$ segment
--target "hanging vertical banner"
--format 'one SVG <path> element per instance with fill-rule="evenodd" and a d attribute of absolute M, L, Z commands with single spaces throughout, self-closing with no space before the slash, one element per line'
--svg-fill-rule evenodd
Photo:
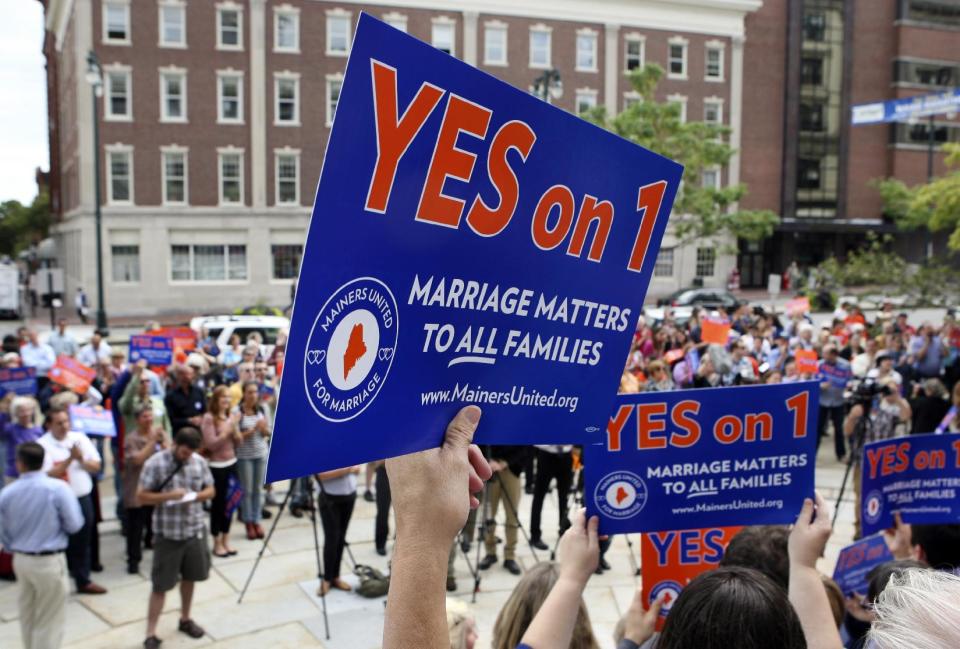
<path fill-rule="evenodd" d="M 863 534 L 867 536 L 894 526 L 893 512 L 899 511 L 904 522 L 917 524 L 960 523 L 960 434 L 925 434 L 891 439 L 867 444 L 863 450 L 860 504 Z"/>
<path fill-rule="evenodd" d="M 324 160 L 305 248 L 291 325 L 268 470 L 271 481 L 425 449 L 439 444 L 448 421 L 463 405 L 478 404 L 484 411 L 475 440 L 513 444 L 584 442 L 599 439 L 606 422 L 682 172 L 682 167 L 501 81 L 362 12 L 359 19 Z"/>
<path fill-rule="evenodd" d="M 734 527 L 658 532 L 641 535 L 642 595 L 644 606 L 648 609 L 661 593 L 664 598 L 656 630 L 661 631 L 666 618 L 683 588 L 695 577 L 718 566 L 727 546 L 742 527 Z"/>
<path fill-rule="evenodd" d="M 816 382 L 795 383 L 618 395 L 613 416 L 609 420 L 606 443 L 585 446 L 585 498 L 589 515 L 599 515 L 601 532 L 607 534 L 748 525 L 793 523 L 805 497 L 813 496 L 816 446 L 816 417 L 820 390 Z"/>

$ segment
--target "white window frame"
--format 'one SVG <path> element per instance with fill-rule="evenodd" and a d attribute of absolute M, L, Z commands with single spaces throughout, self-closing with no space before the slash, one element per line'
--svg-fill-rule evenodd
<path fill-rule="evenodd" d="M 352 37 L 351 12 L 338 8 L 326 10 L 325 33 L 326 56 L 344 57 L 348 57 L 352 44 Z M 331 19 L 342 20 L 346 27 L 346 46 L 344 50 L 335 50 L 331 49 Z"/>
<path fill-rule="evenodd" d="M 406 15 L 398 12 L 389 12 L 383 15 L 383 20 L 393 27 L 405 33 L 407 32 L 408 20 Z"/>
<path fill-rule="evenodd" d="M 133 120 L 133 114 L 132 110 L 133 104 L 132 69 L 130 65 L 114 64 L 103 66 L 103 76 L 104 90 L 103 99 L 104 103 L 103 110 L 103 116 L 105 121 L 118 121 L 129 122 Z M 126 113 L 122 114 L 116 114 L 112 112 L 112 104 L 111 100 L 112 86 L 111 74 L 120 73 L 126 75 Z"/>
<path fill-rule="evenodd" d="M 188 123 L 187 96 L 187 69 L 171 66 L 159 68 L 160 100 L 160 121 L 166 123 Z M 181 117 L 171 117 L 168 113 L 168 99 L 166 79 L 173 76 L 179 76 L 181 83 Z"/>
<path fill-rule="evenodd" d="M 718 40 L 712 40 L 705 43 L 704 58 L 704 80 L 708 82 L 725 82 L 725 43 Z M 709 76 L 709 52 L 716 51 L 719 55 L 719 76 Z"/>
<path fill-rule="evenodd" d="M 680 105 L 680 119 L 681 123 L 687 123 L 687 109 L 688 99 L 686 95 L 676 94 L 671 94 L 666 97 L 667 103 L 676 103 Z"/>
<path fill-rule="evenodd" d="M 246 284 L 250 283 L 250 247 L 247 242 L 241 243 L 172 243 L 167 244 L 168 254 L 168 280 L 171 285 L 200 284 L 205 285 L 225 285 Z M 224 279 L 195 279 L 195 248 L 199 246 L 218 246 L 223 247 Z M 173 279 L 173 268 L 172 249 L 175 245 L 188 247 L 189 253 L 190 279 Z M 229 279 L 229 250 L 230 246 L 243 246 L 245 255 L 245 277 L 241 279 Z"/>
<path fill-rule="evenodd" d="M 704 98 L 704 116 L 703 121 L 710 124 L 723 125 L 724 123 L 724 99 L 716 96 L 712 96 Z M 708 105 L 714 105 L 717 109 L 717 121 L 711 122 L 707 120 L 707 109 Z"/>
<path fill-rule="evenodd" d="M 667 78 L 671 79 L 686 80 L 689 76 L 689 43 L 688 39 L 679 36 L 675 36 L 668 39 L 667 64 Z M 671 55 L 670 50 L 673 45 L 682 46 L 682 73 L 674 73 L 671 69 Z"/>
<path fill-rule="evenodd" d="M 132 44 L 131 37 L 131 29 L 130 0 L 109 0 L 102 3 L 102 19 L 101 23 L 102 43 L 106 45 L 118 45 L 129 46 Z M 108 37 L 108 22 L 107 18 L 108 8 L 112 6 L 115 7 L 123 7 L 125 10 L 125 38 L 121 39 L 112 39 Z"/>
<path fill-rule="evenodd" d="M 217 147 L 217 154 L 218 186 L 218 205 L 222 207 L 230 207 L 243 206 L 245 203 L 245 157 L 243 148 L 232 146 L 226 147 Z M 223 189 L 224 185 L 223 170 L 223 158 L 227 155 L 235 155 L 239 156 L 239 161 L 238 165 L 239 173 L 239 202 L 225 201 Z"/>
<path fill-rule="evenodd" d="M 184 49 L 187 47 L 187 34 L 186 3 L 182 0 L 161 0 L 158 4 L 158 47 Z M 181 21 L 181 41 L 165 41 L 164 11 L 174 9 L 179 10 Z"/>
<path fill-rule="evenodd" d="M 497 20 L 491 20 L 484 23 L 484 55 L 483 64 L 489 66 L 499 66 L 504 67 L 508 65 L 508 23 Z M 502 36 L 502 53 L 503 55 L 501 59 L 494 59 L 490 57 L 490 49 L 488 46 L 488 36 L 491 32 L 498 33 Z"/>
<path fill-rule="evenodd" d="M 244 75 L 243 71 L 236 70 L 229 68 L 225 70 L 217 70 L 217 124 L 244 124 L 244 105 L 245 101 L 244 92 Z M 223 79 L 229 77 L 234 77 L 238 79 L 238 118 L 225 118 L 222 113 L 223 107 Z"/>
<path fill-rule="evenodd" d="M 591 88 L 578 88 L 575 93 L 575 99 L 574 106 L 575 114 L 579 115 L 584 111 L 580 111 L 580 107 L 581 99 L 585 98 L 589 98 L 589 108 L 597 107 L 598 95 L 598 90 Z"/>
<path fill-rule="evenodd" d="M 623 92 L 623 110 L 627 110 L 631 105 L 639 102 L 642 98 L 640 94 L 634 90 Z"/>
<path fill-rule="evenodd" d="M 230 1 L 216 4 L 216 50 L 241 51 L 244 49 L 244 18 L 243 5 Z M 238 37 L 236 45 L 230 44 L 224 44 L 222 41 L 222 11 L 233 11 L 237 12 L 237 32 Z"/>
<path fill-rule="evenodd" d="M 577 29 L 575 40 L 574 56 L 575 60 L 575 70 L 582 72 L 598 72 L 598 46 L 599 36 L 596 30 L 588 28 Z M 581 66 L 579 58 L 580 52 L 580 38 L 590 38 L 592 41 L 592 66 Z"/>
<path fill-rule="evenodd" d="M 714 277 L 716 273 L 716 262 L 717 260 L 716 249 L 712 247 L 697 247 L 695 255 L 695 277 L 702 278 Z M 701 251 L 704 251 L 704 257 L 710 257 L 710 274 L 699 274 L 700 265 L 708 263 L 707 259 L 701 260 Z"/>
<path fill-rule="evenodd" d="M 631 71 L 628 65 L 628 53 L 630 44 L 639 44 L 639 61 L 638 68 L 642 68 L 645 64 L 646 46 L 646 38 L 644 35 L 634 32 L 625 35 L 624 40 L 623 59 L 624 63 L 623 68 L 624 73 L 629 74 Z"/>
<path fill-rule="evenodd" d="M 274 126 L 284 127 L 301 125 L 300 96 L 300 73 L 296 73 L 288 71 L 274 72 Z M 280 90 L 281 82 L 292 81 L 294 89 L 294 119 L 289 121 L 280 119 Z"/>
<path fill-rule="evenodd" d="M 188 155 L 189 151 L 188 147 L 173 144 L 160 147 L 161 157 L 161 203 L 165 206 L 184 206 L 189 205 L 189 162 Z M 183 155 L 183 201 L 175 201 L 169 200 L 167 192 L 167 170 L 166 159 L 167 155 Z"/>
<path fill-rule="evenodd" d="M 676 247 L 665 247 L 661 246 L 655 262 L 652 277 L 655 278 L 662 278 L 673 277 L 675 272 L 676 252 Z M 666 264 L 665 256 L 669 253 L 669 273 L 663 272 L 663 268 Z"/>
<path fill-rule="evenodd" d="M 109 244 L 110 252 L 110 278 L 111 284 L 127 286 L 133 286 L 138 285 L 142 282 L 143 274 L 142 272 L 141 253 L 142 248 L 139 242 L 135 244 L 133 243 L 114 243 L 112 240 Z M 138 280 L 117 280 L 114 273 L 114 249 L 120 247 L 137 247 L 137 272 Z"/>
<path fill-rule="evenodd" d="M 285 243 L 282 238 L 280 241 L 270 241 L 270 282 L 274 284 L 289 285 L 297 279 L 295 270 L 294 276 L 285 278 L 277 277 L 275 272 L 276 268 L 276 261 L 275 248 L 282 246 L 297 247 L 301 250 L 299 255 L 301 263 L 303 258 L 303 249 L 304 247 L 302 243 Z"/>
<path fill-rule="evenodd" d="M 710 188 L 718 190 L 721 188 L 722 182 L 722 169 L 718 166 L 711 166 L 704 168 L 704 172 L 708 171 L 715 174 L 715 181 L 711 186 L 706 183 L 706 176 L 701 173 L 701 185 L 705 188 Z"/>
<path fill-rule="evenodd" d="M 274 164 L 274 202 L 276 206 L 291 207 L 298 207 L 301 205 L 300 196 L 300 190 L 301 150 L 288 147 L 284 147 L 275 149 Z M 296 161 L 295 192 L 295 201 L 280 201 L 280 159 L 283 157 L 293 157 Z"/>
<path fill-rule="evenodd" d="M 134 190 L 134 146 L 120 143 L 116 143 L 104 146 L 106 167 L 106 204 L 110 206 L 130 206 L 134 204 L 135 197 Z M 117 200 L 113 198 L 113 181 L 112 158 L 113 154 L 126 154 L 128 158 L 129 199 L 125 200 Z"/>
<path fill-rule="evenodd" d="M 332 82 L 340 82 L 340 92 L 342 93 L 343 74 L 341 73 L 332 74 L 326 75 L 325 90 L 325 124 L 328 128 L 332 126 L 336 110 L 331 111 L 330 106 L 332 94 Z M 338 105 L 339 103 L 339 92 L 338 94 Z"/>
<path fill-rule="evenodd" d="M 450 41 L 449 54 L 452 56 L 457 56 L 457 37 L 456 20 L 447 16 L 436 16 L 431 19 L 431 45 L 439 49 L 437 44 L 436 31 L 438 27 L 449 28 L 450 32 Z"/>
<path fill-rule="evenodd" d="M 541 23 L 530 26 L 528 40 L 529 38 L 528 67 L 534 69 L 549 69 L 552 65 L 552 28 Z M 534 33 L 541 33 L 547 35 L 546 62 L 544 63 L 534 61 L 534 42 L 533 37 Z"/>
<path fill-rule="evenodd" d="M 274 7 L 273 51 L 277 53 L 287 53 L 300 54 L 300 9 L 289 4 L 285 4 Z M 281 17 L 293 18 L 295 28 L 294 33 L 295 37 L 293 46 L 287 47 L 281 47 L 279 42 L 280 30 L 280 21 Z"/>

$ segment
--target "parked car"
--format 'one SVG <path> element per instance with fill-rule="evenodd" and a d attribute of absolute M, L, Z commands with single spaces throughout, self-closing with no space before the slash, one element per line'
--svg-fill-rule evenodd
<path fill-rule="evenodd" d="M 675 307 L 686 306 L 691 307 L 698 306 L 710 309 L 722 307 L 728 310 L 734 309 L 746 303 L 735 296 L 727 290 L 719 288 L 696 288 L 692 287 L 679 290 L 667 297 L 657 300 L 657 306 L 671 306 Z"/>
<path fill-rule="evenodd" d="M 270 354 L 275 346 L 278 335 L 281 331 L 288 332 L 290 323 L 287 318 L 276 316 L 250 316 L 222 315 L 220 316 L 202 316 L 191 319 L 189 327 L 200 335 L 201 328 L 205 327 L 210 335 L 214 336 L 221 351 L 226 349 L 233 334 L 239 335 L 242 344 L 246 343 L 249 335 L 253 332 L 258 332 L 263 338 L 264 354 Z"/>

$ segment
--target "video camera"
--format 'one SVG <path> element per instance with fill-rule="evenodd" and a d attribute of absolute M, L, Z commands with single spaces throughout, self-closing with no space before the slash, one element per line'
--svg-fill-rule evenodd
<path fill-rule="evenodd" d="M 854 405 L 858 404 L 863 405 L 865 409 L 869 409 L 875 398 L 888 396 L 893 393 L 893 389 L 888 385 L 879 384 L 875 379 L 868 378 L 850 382 L 847 389 L 844 394 L 844 398 L 848 405 Z"/>

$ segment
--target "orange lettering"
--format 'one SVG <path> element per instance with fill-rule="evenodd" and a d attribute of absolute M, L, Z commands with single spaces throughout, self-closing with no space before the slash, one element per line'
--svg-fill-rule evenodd
<path fill-rule="evenodd" d="M 507 155 L 512 148 L 519 152 L 522 161 L 526 160 L 536 139 L 534 132 L 526 123 L 519 121 L 509 121 L 501 127 L 492 141 L 487 160 L 487 173 L 500 198 L 499 205 L 495 208 L 488 206 L 479 195 L 475 199 L 466 218 L 468 224 L 477 234 L 487 237 L 499 234 L 509 223 L 516 209 L 519 198 L 519 186 L 517 178 L 507 159 Z"/>

